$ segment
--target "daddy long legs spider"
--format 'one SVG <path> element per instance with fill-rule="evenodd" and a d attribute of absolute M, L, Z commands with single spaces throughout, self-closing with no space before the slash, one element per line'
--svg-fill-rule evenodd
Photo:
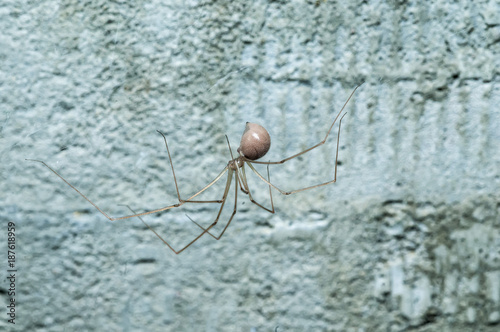
<path fill-rule="evenodd" d="M 235 159 L 232 153 L 228 138 L 226 138 L 231 158 L 223 170 L 207 185 L 187 199 L 181 198 L 172 160 L 166 137 L 162 132 L 158 131 L 163 137 L 172 171 L 177 196 L 179 203 L 144 212 L 137 213 L 127 205 L 133 214 L 120 217 L 111 217 L 96 204 L 76 188 L 57 172 L 43 161 L 31 159 L 27 160 L 41 163 L 51 171 L 93 206 L 110 221 L 114 221 L 137 217 L 166 245 L 176 254 L 179 254 L 207 233 L 218 241 L 225 232 L 237 211 L 237 204 L 238 188 L 249 197 L 250 201 L 270 213 L 275 213 L 272 195 L 272 187 L 284 195 L 288 195 L 330 184 L 336 182 L 338 157 L 341 123 L 343 118 L 346 114 L 341 115 L 346 106 L 361 84 L 354 89 L 329 128 L 323 140 L 311 147 L 279 161 L 256 161 L 267 153 L 271 144 L 270 136 L 265 128 L 257 124 L 247 122 L 238 150 L 239 155 Z M 270 181 L 269 165 L 282 164 L 306 153 L 324 144 L 337 120 L 339 121 L 335 159 L 334 174 L 333 179 L 319 184 L 289 191 L 282 190 Z M 189 217 L 187 217 L 203 231 L 180 250 L 176 250 L 143 220 L 142 216 L 176 208 L 187 203 L 195 204 L 214 203 L 220 204 L 217 216 L 210 226 L 205 228 Z M 267 208 L 255 201 L 251 194 L 245 171 L 246 164 L 258 177 L 268 185 L 271 208 Z M 233 211 L 227 223 L 219 235 L 214 235 L 210 231 L 218 222 L 227 199 L 234 176 L 234 204 Z M 227 172 L 226 185 L 221 199 L 215 200 L 195 200 L 195 198 L 219 181 Z M 261 175 L 252 164 L 267 164 L 267 178 Z"/>

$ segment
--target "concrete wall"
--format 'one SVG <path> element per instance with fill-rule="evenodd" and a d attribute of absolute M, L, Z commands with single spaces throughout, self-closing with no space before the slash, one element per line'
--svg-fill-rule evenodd
<path fill-rule="evenodd" d="M 1 329 L 25 331 L 275 331 L 346 331 L 497 331 L 500 325 L 500 6 L 498 1 L 202 1 L 39 1 L 7 0 L 0 3 L 0 154 L 2 241 L 6 241 L 8 221 L 16 224 L 16 325 L 7 323 L 8 279 L 6 253 L 1 260 Z M 273 191 L 276 214 L 267 213 L 238 192 L 238 214 L 219 242 L 206 235 L 177 257 L 136 218 L 111 222 L 46 168 L 25 158 L 44 160 L 112 216 L 128 215 L 127 204 L 139 212 L 177 203 L 171 168 L 159 130 L 166 132 L 183 197 L 202 189 L 231 159 L 224 135 L 229 137 L 234 154 L 246 121 L 262 123 L 272 135 L 272 148 L 263 160 L 279 160 L 319 142 L 356 84 L 365 81 L 348 105 L 342 128 L 337 184 L 285 197 Z M 270 168 L 272 182 L 287 190 L 331 180 L 337 132 L 336 125 L 326 145 L 296 160 Z M 187 216 L 209 226 L 218 210 L 213 204 L 192 205 L 143 218 L 178 249 L 200 232 Z M 248 179 L 257 200 L 269 207 L 268 188 L 253 175 Z M 203 198 L 220 199 L 226 181 L 223 177 Z M 233 209 L 233 188 L 217 230 L 221 230 Z"/>

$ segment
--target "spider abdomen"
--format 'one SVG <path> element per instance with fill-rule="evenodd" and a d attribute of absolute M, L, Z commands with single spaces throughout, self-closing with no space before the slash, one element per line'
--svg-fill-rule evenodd
<path fill-rule="evenodd" d="M 252 160 L 256 160 L 264 156 L 268 151 L 270 147 L 271 143 L 270 135 L 265 128 L 260 125 L 253 123 L 247 122 L 244 132 L 241 139 L 240 146 L 237 151 L 243 156 L 248 159 Z"/>

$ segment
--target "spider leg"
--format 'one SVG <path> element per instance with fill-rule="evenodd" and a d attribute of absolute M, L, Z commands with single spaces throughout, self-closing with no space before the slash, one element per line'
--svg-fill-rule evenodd
<path fill-rule="evenodd" d="M 218 176 L 207 185 L 199 191 L 186 200 L 183 200 L 176 204 L 136 214 L 126 216 L 118 217 L 111 217 L 100 208 L 92 201 L 88 198 L 75 187 L 71 184 L 58 173 L 44 162 L 39 160 L 29 159 L 25 159 L 29 161 L 34 161 L 42 164 L 45 166 L 61 179 L 98 210 L 102 214 L 111 221 L 126 219 L 150 214 L 159 212 L 178 207 L 188 202 L 192 203 L 196 202 L 201 203 L 222 203 L 222 200 L 206 201 L 192 201 L 192 199 L 200 194 L 206 190 L 218 181 L 228 169 L 228 166 L 225 167 Z"/>
<path fill-rule="evenodd" d="M 215 239 L 218 240 L 221 238 L 230 224 L 233 218 L 237 211 L 237 202 L 238 190 L 238 186 L 239 178 L 238 180 L 239 175 L 238 174 L 236 170 L 235 187 L 235 197 L 234 208 L 231 216 L 228 222 L 222 231 L 218 236 L 216 236 L 209 232 L 208 231 L 212 226 L 206 229 L 199 224 L 194 220 L 191 217 L 187 216 L 190 220 L 203 230 L 206 232 Z M 219 212 L 219 216 L 220 215 L 222 208 Z M 228 178 L 228 182 L 229 184 L 229 180 Z"/>
<path fill-rule="evenodd" d="M 233 170 L 229 170 L 226 186 L 223 196 L 221 200 L 221 206 L 218 213 L 216 218 L 212 224 L 206 229 L 201 226 L 195 222 L 188 216 L 188 218 L 196 224 L 204 231 L 201 233 L 180 250 L 176 250 L 165 240 L 150 226 L 144 221 L 140 214 L 136 214 L 139 219 L 165 244 L 176 254 L 179 254 L 183 251 L 190 246 L 205 234 L 207 233 L 214 237 L 209 230 L 216 225 L 219 219 L 227 198 L 228 192 L 230 188 L 233 174 Z M 236 212 L 237 195 L 235 199 L 234 209 L 228 223 L 225 227 L 223 231 L 219 236 L 219 238 L 215 237 L 217 240 L 220 238 L 231 222 Z M 130 210 L 135 213 L 136 212 L 127 205 Z M 237 185 L 236 187 L 236 195 L 237 193 Z"/>
<path fill-rule="evenodd" d="M 342 117 L 339 122 L 339 128 L 337 140 L 336 155 L 334 171 L 334 176 L 333 180 L 332 180 L 322 183 L 315 185 L 302 188 L 291 191 L 285 191 L 279 188 L 273 184 L 268 180 L 265 179 L 254 167 L 251 163 L 248 163 L 248 165 L 257 175 L 260 179 L 277 190 L 281 193 L 285 195 L 288 195 L 307 190 L 322 186 L 337 182 L 336 181 L 337 172 L 338 156 L 339 144 L 340 138 L 340 134 L 341 124 L 343 116 Z"/>
<path fill-rule="evenodd" d="M 193 198 L 202 192 L 202 191 L 199 192 L 188 199 L 186 200 L 182 199 L 180 193 L 176 177 L 173 163 L 165 135 L 160 131 L 156 130 L 158 133 L 162 135 L 167 151 L 168 156 L 172 171 L 175 186 L 179 202 L 180 203 L 220 203 L 220 201 L 214 200 L 204 200 L 200 201 L 196 200 L 197 201 L 190 200 Z"/>
<path fill-rule="evenodd" d="M 242 174 L 239 174 L 238 179 L 238 183 L 241 191 L 246 194 L 249 194 L 249 191 L 247 190 L 248 186 L 245 186 L 244 182 L 243 184 L 243 178 Z M 240 172 L 239 170 L 238 172 Z"/>
<path fill-rule="evenodd" d="M 256 161 L 245 158 L 244 159 L 247 163 L 264 164 L 282 164 L 289 160 L 290 160 L 308 152 L 324 144 L 326 141 L 334 125 L 345 108 L 352 97 L 356 91 L 364 82 L 355 87 L 355 88 L 346 101 L 341 109 L 335 118 L 327 133 L 322 141 L 311 147 L 296 154 L 282 160 L 278 161 L 270 162 Z M 340 122 L 343 117 L 344 117 L 346 113 L 341 117 Z M 279 190 L 279 189 L 275 187 L 275 188 Z"/>
<path fill-rule="evenodd" d="M 246 192 L 249 196 L 250 201 L 258 206 L 263 209 L 269 212 L 274 214 L 275 212 L 270 182 L 269 165 L 267 165 L 267 171 L 269 191 L 271 204 L 271 209 L 265 207 L 259 203 L 254 200 L 251 194 L 248 183 L 245 171 L 245 163 L 241 168 L 241 172 L 242 182 L 246 190 Z M 253 168 L 250 164 L 249 167 Z"/>
<path fill-rule="evenodd" d="M 125 206 L 135 214 L 137 215 L 137 216 L 143 223 L 144 224 L 166 245 L 176 254 L 179 254 L 188 247 L 201 237 L 203 235 L 208 232 L 209 234 L 208 230 L 214 226 L 214 223 L 200 234 L 193 240 L 184 247 L 181 249 L 177 251 L 165 240 L 148 224 L 144 221 L 142 217 L 135 212 L 130 206 L 126 205 L 123 206 Z"/>

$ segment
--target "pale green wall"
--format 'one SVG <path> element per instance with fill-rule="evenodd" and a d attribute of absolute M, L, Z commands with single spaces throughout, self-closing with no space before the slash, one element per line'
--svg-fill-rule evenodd
<path fill-rule="evenodd" d="M 500 6 L 498 1 L 127 1 L 15 1 L 0 4 L 0 217 L 3 225 L 12 220 L 17 225 L 17 331 L 274 331 L 279 324 L 278 331 L 402 331 L 498 331 L 500 321 Z M 177 203 L 165 147 L 157 129 L 166 132 L 184 197 L 208 184 L 226 164 L 230 157 L 224 135 L 228 135 L 235 154 L 246 120 L 264 125 L 272 135 L 272 146 L 265 160 L 279 160 L 319 142 L 355 85 L 365 81 L 348 106 L 342 129 L 338 184 L 286 197 L 273 191 L 276 214 L 266 213 L 239 191 L 237 215 L 220 242 L 206 236 L 177 257 L 136 219 L 110 222 L 42 165 L 23 160 L 27 157 L 44 160 L 113 216 L 128 214 L 122 203 L 142 211 Z M 326 145 L 296 161 L 270 168 L 272 182 L 289 190 L 331 179 L 337 126 Z M 206 205 L 145 217 L 167 239 L 180 247 L 199 232 L 185 214 L 209 226 L 216 210 Z M 249 178 L 257 200 L 269 204 L 267 189 L 256 177 Z M 206 195 L 206 199 L 219 199 L 225 179 Z M 1 303 L 7 303 L 7 281 L 0 285 Z M 0 328 L 12 329 L 1 309 Z M 2 255 L 0 274 L 4 279 L 6 259 Z M 221 225 L 232 211 L 229 200 Z"/>

